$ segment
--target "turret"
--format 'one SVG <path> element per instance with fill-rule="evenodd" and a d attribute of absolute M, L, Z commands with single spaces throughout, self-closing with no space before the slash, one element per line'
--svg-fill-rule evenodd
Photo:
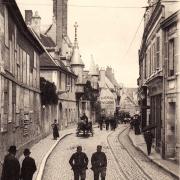
<path fill-rule="evenodd" d="M 72 69 L 77 76 L 78 76 L 77 83 L 82 83 L 83 77 L 82 79 L 83 75 L 83 72 L 84 64 L 81 57 L 79 50 L 78 42 L 77 37 L 77 26 L 78 28 L 77 21 L 74 26 L 75 28 L 75 37 L 73 51 L 71 61 L 71 65 Z"/>
<path fill-rule="evenodd" d="M 99 73 L 97 69 L 97 65 L 96 67 L 94 60 L 93 55 L 91 55 L 91 59 L 89 71 L 89 75 L 91 76 L 91 83 L 93 88 L 96 89 L 98 88 L 98 81 Z"/>

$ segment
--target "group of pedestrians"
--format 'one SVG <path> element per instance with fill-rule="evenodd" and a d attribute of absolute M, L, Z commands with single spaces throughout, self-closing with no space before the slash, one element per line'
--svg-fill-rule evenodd
<path fill-rule="evenodd" d="M 8 151 L 8 154 L 5 156 L 3 164 L 2 171 L 1 180 L 32 180 L 33 175 L 35 172 L 37 168 L 36 167 L 35 160 L 32 158 L 30 156 L 31 153 L 29 149 L 24 149 L 24 153 L 23 151 L 25 157 L 22 163 L 22 165 L 20 168 L 20 164 L 17 158 L 16 157 L 16 153 L 17 151 L 16 146 L 13 145 L 12 147 L 11 145 Z"/>
<path fill-rule="evenodd" d="M 88 168 L 88 163 L 89 161 L 87 155 L 83 152 L 82 151 L 82 146 L 78 146 L 77 148 L 77 152 L 72 155 L 69 161 L 70 164 L 74 173 L 74 180 L 79 180 L 80 177 L 82 179 L 80 180 L 85 180 L 86 178 L 86 171 Z M 91 166 L 92 164 L 91 170 L 93 171 L 94 175 L 94 180 L 99 180 L 99 176 L 101 176 L 101 180 L 105 180 L 106 174 L 107 162 L 107 158 L 104 152 L 102 152 L 102 146 L 100 145 L 97 146 L 97 150 L 96 152 L 92 154 L 91 161 Z"/>
<path fill-rule="evenodd" d="M 107 131 L 110 129 L 115 131 L 115 130 L 117 126 L 117 122 L 116 118 L 112 115 L 111 116 L 107 116 L 104 114 L 99 118 L 99 122 L 98 120 L 100 130 L 103 130 L 103 127 L 105 123 L 105 127 Z"/>

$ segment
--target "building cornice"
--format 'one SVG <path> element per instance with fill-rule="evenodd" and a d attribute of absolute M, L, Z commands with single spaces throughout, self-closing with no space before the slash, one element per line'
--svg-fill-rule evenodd
<path fill-rule="evenodd" d="M 167 18 L 163 21 L 162 20 L 161 25 L 162 29 L 165 29 L 171 25 L 177 22 L 178 22 L 178 15 L 180 14 L 180 10 L 177 11 L 173 14 Z"/>
<path fill-rule="evenodd" d="M 58 66 L 50 67 L 52 66 L 40 66 L 40 70 L 49 71 L 55 70 L 60 72 L 64 72 L 66 74 L 70 74 L 74 77 L 77 78 L 77 75 L 74 74 L 68 71 L 63 70 L 63 69 Z"/>
<path fill-rule="evenodd" d="M 30 90 L 34 92 L 39 93 L 41 92 L 40 89 L 26 85 L 26 84 L 19 82 L 12 76 L 2 72 L 0 72 L 0 76 L 1 74 L 4 78 L 8 79 L 18 85 L 22 87 L 23 88 Z"/>

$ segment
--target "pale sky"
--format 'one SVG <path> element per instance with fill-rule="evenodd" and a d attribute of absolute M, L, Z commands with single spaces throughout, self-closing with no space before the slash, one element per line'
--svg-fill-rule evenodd
<path fill-rule="evenodd" d="M 68 33 L 70 38 L 73 43 L 74 39 L 74 24 L 76 20 L 79 26 L 78 29 L 78 36 L 80 51 L 83 61 L 88 69 L 90 62 L 90 57 L 92 53 L 96 64 L 97 64 L 101 67 L 111 66 L 114 70 L 115 76 L 118 82 L 123 84 L 128 87 L 137 87 L 138 70 L 138 50 L 140 46 L 143 30 L 143 21 L 130 49 L 129 47 L 139 25 L 142 19 L 145 9 L 139 8 L 113 8 L 116 7 L 141 7 L 147 5 L 147 0 L 69 0 L 68 3 L 69 4 L 68 11 Z M 37 9 L 42 19 L 42 25 L 48 25 L 52 23 L 52 0 L 41 0 L 41 2 L 36 0 L 16 0 L 20 8 L 23 15 L 25 9 L 32 9 L 34 13 Z M 85 6 L 92 6 L 90 7 L 83 7 Z"/>

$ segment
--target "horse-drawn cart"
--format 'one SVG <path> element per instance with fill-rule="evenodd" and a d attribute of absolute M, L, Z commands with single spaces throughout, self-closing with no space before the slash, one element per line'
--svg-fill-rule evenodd
<path fill-rule="evenodd" d="M 84 136 L 88 136 L 90 134 L 92 137 L 94 133 L 93 131 L 92 122 L 87 122 L 81 121 L 79 122 L 78 122 L 76 131 L 76 135 L 78 136 L 83 135 Z"/>

